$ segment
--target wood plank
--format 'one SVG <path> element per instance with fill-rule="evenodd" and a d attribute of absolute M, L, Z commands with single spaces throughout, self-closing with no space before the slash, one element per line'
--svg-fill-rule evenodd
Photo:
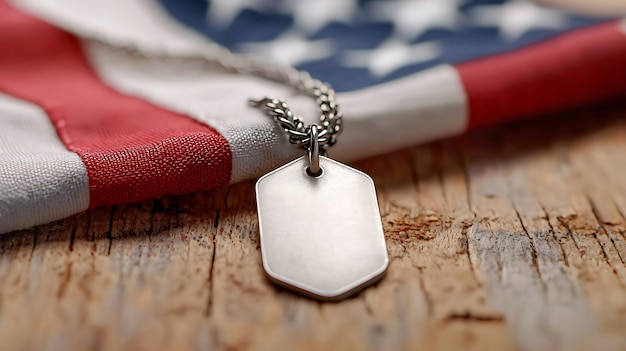
<path fill-rule="evenodd" d="M 219 190 L 98 209 L 54 223 L 0 237 L 0 337 L 4 350 L 58 350 L 81 349 L 122 350 L 205 350 L 209 349 L 370 350 L 489 350 L 626 349 L 626 167 L 626 107 L 614 104 L 558 116 L 543 124 L 521 123 L 475 133 L 464 137 L 403 150 L 354 164 L 375 178 L 391 264 L 383 281 L 341 303 L 318 303 L 270 284 L 262 273 L 252 181 Z"/>

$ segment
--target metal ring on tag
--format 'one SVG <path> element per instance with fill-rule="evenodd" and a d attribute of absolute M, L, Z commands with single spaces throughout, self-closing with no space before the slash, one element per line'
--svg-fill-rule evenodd
<path fill-rule="evenodd" d="M 319 132 L 317 124 L 313 124 L 310 128 L 310 137 L 308 151 L 309 162 L 309 166 L 306 172 L 311 176 L 316 177 L 321 175 L 322 171 L 320 167 L 320 150 L 318 140 Z"/>

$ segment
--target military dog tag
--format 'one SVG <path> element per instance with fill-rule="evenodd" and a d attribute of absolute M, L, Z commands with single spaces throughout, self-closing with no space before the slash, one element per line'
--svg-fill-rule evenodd
<path fill-rule="evenodd" d="M 339 300 L 352 294 L 381 278 L 389 264 L 373 180 L 364 173 L 325 157 L 320 157 L 318 162 L 323 172 L 318 176 L 310 176 L 306 170 L 309 164 L 307 157 L 301 157 L 267 174 L 258 180 L 256 188 L 263 266 L 269 278 L 276 283 L 321 300 Z"/>

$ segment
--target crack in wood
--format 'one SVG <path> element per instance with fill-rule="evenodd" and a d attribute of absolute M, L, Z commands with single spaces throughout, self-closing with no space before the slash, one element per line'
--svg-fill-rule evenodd
<path fill-rule="evenodd" d="M 464 223 L 464 224 L 461 230 L 462 230 L 462 235 L 465 240 L 464 241 L 465 250 L 464 250 L 466 257 L 467 255 L 468 264 L 474 280 L 477 283 L 478 287 L 482 287 L 484 285 L 478 277 L 471 255 L 469 244 L 468 231 L 472 226 L 473 224 L 468 225 Z"/>
<path fill-rule="evenodd" d="M 576 239 L 572 230 L 567 222 L 565 217 L 561 216 L 556 216 L 556 219 L 560 225 L 564 227 L 566 235 L 571 239 L 574 245 L 581 255 L 582 256 L 584 256 L 585 252 L 584 250 L 581 250 Z"/>
<path fill-rule="evenodd" d="M 107 256 L 111 256 L 111 250 L 113 239 L 112 232 L 114 224 L 114 218 L 115 208 L 113 205 L 110 209 L 109 222 L 109 227 L 107 233 L 107 237 L 109 240 L 109 242 L 107 250 Z"/>
<path fill-rule="evenodd" d="M 220 210 L 217 210 L 214 220 L 214 225 L 215 231 L 211 236 L 211 241 L 212 251 L 208 279 L 207 283 L 209 287 L 209 291 L 207 305 L 205 313 L 205 316 L 211 317 L 213 313 L 213 306 L 215 290 L 214 273 L 215 261 L 217 253 L 217 244 L 218 226 L 220 214 Z"/>
<path fill-rule="evenodd" d="M 219 226 L 220 211 L 218 210 L 216 210 L 216 214 L 214 220 L 214 227 L 216 230 Z"/>
<path fill-rule="evenodd" d="M 462 234 L 466 241 L 467 253 L 467 257 L 472 274 L 474 279 L 481 287 L 483 284 L 480 278 L 479 278 L 471 256 L 470 245 L 469 230 L 475 227 L 478 223 L 477 219 L 478 217 L 476 213 L 472 208 L 471 193 L 471 182 L 470 178 L 468 162 L 465 157 L 459 157 L 459 161 L 463 174 L 464 181 L 465 185 L 465 194 L 464 192 L 467 208 L 472 215 L 472 224 L 465 223 L 462 230 Z"/>
<path fill-rule="evenodd" d="M 607 224 L 601 221 L 599 213 L 597 208 L 595 204 L 585 192 L 587 202 L 590 204 L 591 211 L 594 216 L 600 227 L 600 231 L 609 238 L 622 264 L 626 266 L 626 262 L 625 262 L 624 258 L 615 244 L 614 240 L 610 237 L 608 233 Z M 594 234 L 594 236 L 602 248 L 605 257 L 610 266 L 611 264 L 610 259 L 606 251 L 603 243 L 598 239 L 597 235 Z"/>
<path fill-rule="evenodd" d="M 77 227 L 76 222 L 72 227 L 70 237 L 69 248 L 69 252 L 72 252 L 74 249 L 74 244 Z"/>
<path fill-rule="evenodd" d="M 468 322 L 493 322 L 500 323 L 505 322 L 504 316 L 500 315 L 482 315 L 474 314 L 468 311 L 462 313 L 455 313 L 448 315 L 445 319 L 447 322 L 460 320 Z"/>
<path fill-rule="evenodd" d="M 556 237 L 556 232 L 553 226 L 551 221 L 550 216 L 543 206 L 540 205 L 541 209 L 545 215 L 546 221 L 550 229 L 550 231 L 555 240 L 558 244 L 561 251 L 561 254 L 563 258 L 565 266 L 568 267 L 570 266 L 569 261 L 561 242 L 561 239 Z"/>
<path fill-rule="evenodd" d="M 538 263 L 537 252 L 534 242 L 534 239 L 524 224 L 523 220 L 519 211 L 515 204 L 512 204 L 515 210 L 517 217 L 522 228 L 528 239 L 531 250 L 532 262 L 539 279 L 544 294 L 547 290 L 546 283 L 543 277 Z"/>
<path fill-rule="evenodd" d="M 30 252 L 29 259 L 28 258 L 29 264 L 32 260 L 33 254 L 35 250 L 37 244 L 38 234 L 38 229 L 36 226 L 33 231 L 33 244 Z"/>

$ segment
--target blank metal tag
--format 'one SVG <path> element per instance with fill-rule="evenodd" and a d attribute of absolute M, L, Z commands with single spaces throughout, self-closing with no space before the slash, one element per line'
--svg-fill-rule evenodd
<path fill-rule="evenodd" d="M 337 300 L 347 297 L 382 277 L 388 265 L 388 259 L 374 185 L 370 177 L 364 173 L 325 157 L 319 157 L 323 174 L 317 177 L 307 175 L 308 160 L 303 156 L 267 174 L 258 180 L 256 187 L 263 265 L 268 277 L 276 283 L 321 300 Z"/>

